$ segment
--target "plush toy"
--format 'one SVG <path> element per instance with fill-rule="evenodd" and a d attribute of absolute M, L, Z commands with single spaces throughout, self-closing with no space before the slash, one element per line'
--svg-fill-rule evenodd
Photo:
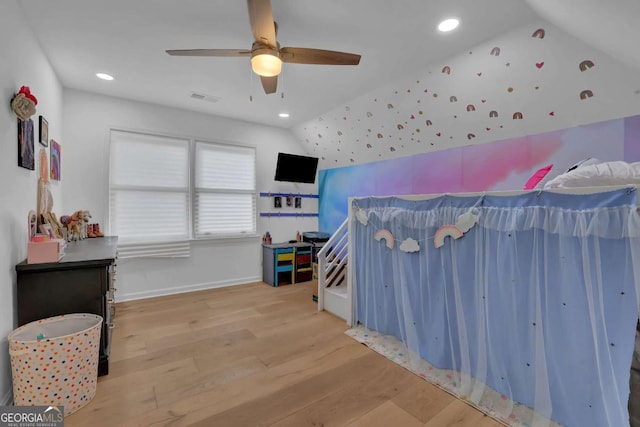
<path fill-rule="evenodd" d="M 87 210 L 83 210 L 85 211 L 81 211 L 75 212 L 79 214 L 80 232 L 80 239 L 84 239 L 88 237 L 87 228 L 87 224 L 91 218 L 91 213 Z"/>
<path fill-rule="evenodd" d="M 70 215 L 72 216 L 66 215 L 60 217 L 60 222 L 67 227 L 67 241 L 75 241 L 83 239 L 87 237 L 86 223 L 87 224 L 92 216 L 88 210 L 79 210 Z"/>
<path fill-rule="evenodd" d="M 11 104 L 12 109 L 19 119 L 26 120 L 30 118 L 36 111 L 36 106 L 38 102 L 36 97 L 31 93 L 29 87 L 23 85 L 18 92 L 12 97 Z"/>

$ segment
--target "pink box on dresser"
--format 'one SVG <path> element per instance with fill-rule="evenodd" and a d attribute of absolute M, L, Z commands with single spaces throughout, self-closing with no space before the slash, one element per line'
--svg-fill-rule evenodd
<path fill-rule="evenodd" d="M 58 262 L 64 254 L 64 248 L 66 244 L 65 240 L 61 239 L 51 239 L 53 240 L 38 242 L 28 242 L 28 250 L 27 263 L 31 264 L 36 263 L 41 263 Z"/>

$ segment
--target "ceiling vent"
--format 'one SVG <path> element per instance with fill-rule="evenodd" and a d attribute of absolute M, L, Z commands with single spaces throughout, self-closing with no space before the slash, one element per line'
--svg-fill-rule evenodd
<path fill-rule="evenodd" d="M 197 100 L 206 101 L 214 103 L 219 101 L 221 99 L 218 97 L 214 96 L 196 92 L 192 92 L 190 96 L 192 98 Z"/>

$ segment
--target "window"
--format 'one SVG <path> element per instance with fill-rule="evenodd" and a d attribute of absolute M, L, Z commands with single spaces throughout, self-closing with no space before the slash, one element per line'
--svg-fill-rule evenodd
<path fill-rule="evenodd" d="M 193 238 L 232 237 L 256 234 L 255 148 L 197 141 L 186 138 L 178 138 L 124 131 L 112 130 L 110 150 L 110 232 L 119 236 L 119 242 L 132 247 L 133 256 L 165 254 L 169 256 L 184 255 L 184 247 L 180 248 L 167 242 L 185 242 Z"/>
<path fill-rule="evenodd" d="M 209 236 L 221 236 L 249 234 L 256 234 L 255 148 L 199 142 L 196 142 L 195 157 L 195 214 L 194 229 L 196 238 L 201 238 Z"/>

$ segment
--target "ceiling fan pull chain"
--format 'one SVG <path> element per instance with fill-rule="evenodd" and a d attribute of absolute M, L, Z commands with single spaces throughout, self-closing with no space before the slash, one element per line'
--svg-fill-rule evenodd
<path fill-rule="evenodd" d="M 284 92 L 285 80 L 284 73 L 285 72 L 281 73 L 281 84 L 282 90 L 281 95 L 281 99 L 284 99 Z"/>
<path fill-rule="evenodd" d="M 253 89 L 253 73 L 250 69 L 249 73 L 250 75 L 250 94 L 249 98 L 250 102 L 253 102 L 253 95 L 252 97 Z"/>

